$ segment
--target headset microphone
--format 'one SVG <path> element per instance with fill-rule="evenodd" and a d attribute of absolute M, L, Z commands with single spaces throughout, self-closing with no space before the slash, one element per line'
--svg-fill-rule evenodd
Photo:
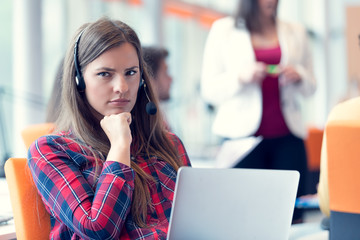
<path fill-rule="evenodd" d="M 144 91 L 149 102 L 146 105 L 146 113 L 150 115 L 155 115 L 157 111 L 157 109 L 156 105 L 152 102 L 151 101 L 148 95 L 146 88 L 146 82 L 145 84 L 143 79 L 141 85 L 144 85 Z"/>
<path fill-rule="evenodd" d="M 156 105 L 152 102 L 148 102 L 146 105 L 146 110 L 147 114 L 151 115 L 155 115 L 157 111 Z"/>

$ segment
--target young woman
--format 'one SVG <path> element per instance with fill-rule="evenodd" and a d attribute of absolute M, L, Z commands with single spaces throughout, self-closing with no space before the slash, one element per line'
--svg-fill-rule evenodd
<path fill-rule="evenodd" d="M 305 184 L 307 168 L 306 155 L 303 139 L 306 135 L 306 127 L 302 119 L 300 99 L 307 97 L 314 93 L 316 85 L 312 70 L 312 61 L 307 42 L 306 30 L 300 25 L 284 22 L 277 18 L 278 0 L 243 0 L 239 2 L 238 13 L 233 17 L 226 17 L 215 22 L 210 31 L 204 51 L 201 91 L 205 100 L 218 108 L 213 128 L 214 133 L 226 139 L 233 139 L 251 136 L 261 136 L 262 140 L 253 151 L 234 167 L 297 170 L 301 173 L 298 196 L 305 194 Z M 302 215 L 300 210 L 296 210 L 294 214 L 294 222 L 301 222 Z"/>
<path fill-rule="evenodd" d="M 79 29 L 69 48 L 64 62 L 63 85 L 60 114 L 56 122 L 56 134 L 41 137 L 29 148 L 28 163 L 38 191 L 51 217 L 51 239 L 166 239 L 178 167 L 190 164 L 183 144 L 177 136 L 164 130 L 161 114 L 147 113 L 146 106 L 150 101 L 158 105 L 150 84 L 148 72 L 143 63 L 140 42 L 135 32 L 123 22 L 102 18 L 95 22 L 86 24 Z"/>

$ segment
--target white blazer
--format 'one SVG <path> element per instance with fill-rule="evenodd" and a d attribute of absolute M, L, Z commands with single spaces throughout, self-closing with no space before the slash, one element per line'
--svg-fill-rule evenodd
<path fill-rule="evenodd" d="M 235 28 L 234 18 L 230 17 L 226 17 L 215 21 L 209 33 L 205 46 L 201 82 L 201 94 L 205 101 L 215 106 L 217 110 L 216 116 L 213 125 L 213 132 L 220 136 L 228 138 L 235 138 L 251 136 L 256 132 L 260 125 L 262 113 L 262 94 L 260 85 L 250 81 L 254 71 L 256 60 L 249 33 L 244 26 L 241 28 Z M 300 75 L 302 80 L 300 83 L 284 86 L 280 88 L 281 100 L 281 107 L 287 126 L 293 134 L 301 138 L 306 137 L 306 129 L 303 122 L 300 106 L 300 96 L 308 96 L 314 93 L 316 86 L 312 68 L 312 59 L 308 45 L 306 31 L 302 26 L 288 23 L 277 20 L 277 28 L 279 41 L 281 49 L 281 65 L 292 65 Z"/>

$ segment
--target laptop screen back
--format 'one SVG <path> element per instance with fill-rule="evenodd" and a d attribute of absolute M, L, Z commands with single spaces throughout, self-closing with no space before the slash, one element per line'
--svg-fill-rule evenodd
<path fill-rule="evenodd" d="M 299 179 L 298 171 L 276 170 L 232 169 L 218 169 L 182 167 L 178 173 L 168 235 L 168 239 L 274 239 L 279 240 L 288 239 Z"/>

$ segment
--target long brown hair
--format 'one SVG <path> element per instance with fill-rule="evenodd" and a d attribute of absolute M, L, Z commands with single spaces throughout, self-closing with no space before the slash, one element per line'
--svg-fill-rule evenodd
<path fill-rule="evenodd" d="M 244 26 L 245 26 L 248 31 L 252 33 L 255 32 L 259 32 L 263 29 L 259 20 L 259 5 L 258 0 L 240 0 L 238 6 L 237 11 L 235 14 L 235 27 L 240 28 Z M 272 20 L 276 22 L 277 11 L 275 13 Z"/>
<path fill-rule="evenodd" d="M 146 85 L 149 98 L 159 109 L 158 101 L 155 96 L 150 83 L 149 73 L 144 65 L 141 50 L 141 44 L 135 31 L 123 22 L 106 18 L 102 18 L 92 23 L 87 23 L 79 28 L 74 37 L 67 52 L 64 64 L 63 87 L 61 102 L 61 110 L 60 115 L 56 123 L 57 128 L 56 131 L 67 131 L 70 129 L 76 137 L 82 142 L 90 146 L 97 152 L 106 157 L 110 148 L 110 143 L 99 122 L 93 115 L 84 92 L 78 92 L 75 81 L 74 50 L 75 42 L 81 32 L 81 39 L 78 44 L 78 62 L 82 71 L 86 68 L 87 65 L 109 49 L 119 46 L 124 43 L 129 43 L 133 45 L 137 52 L 141 73 Z M 131 112 L 133 121 L 130 126 L 133 138 L 131 149 L 131 153 L 134 157 L 141 155 L 146 157 L 157 156 L 171 165 L 176 171 L 182 164 L 178 153 L 175 146 L 170 140 L 162 124 L 161 114 L 149 115 L 144 111 L 148 102 L 143 87 L 139 91 L 135 105 Z M 152 177 L 147 174 L 132 160 L 131 165 L 135 172 L 135 186 L 131 208 L 131 213 L 136 223 L 141 226 L 146 226 L 145 220 L 147 212 L 147 207 L 152 207 L 151 204 L 150 194 L 147 185 L 149 181 L 153 181 Z"/>

